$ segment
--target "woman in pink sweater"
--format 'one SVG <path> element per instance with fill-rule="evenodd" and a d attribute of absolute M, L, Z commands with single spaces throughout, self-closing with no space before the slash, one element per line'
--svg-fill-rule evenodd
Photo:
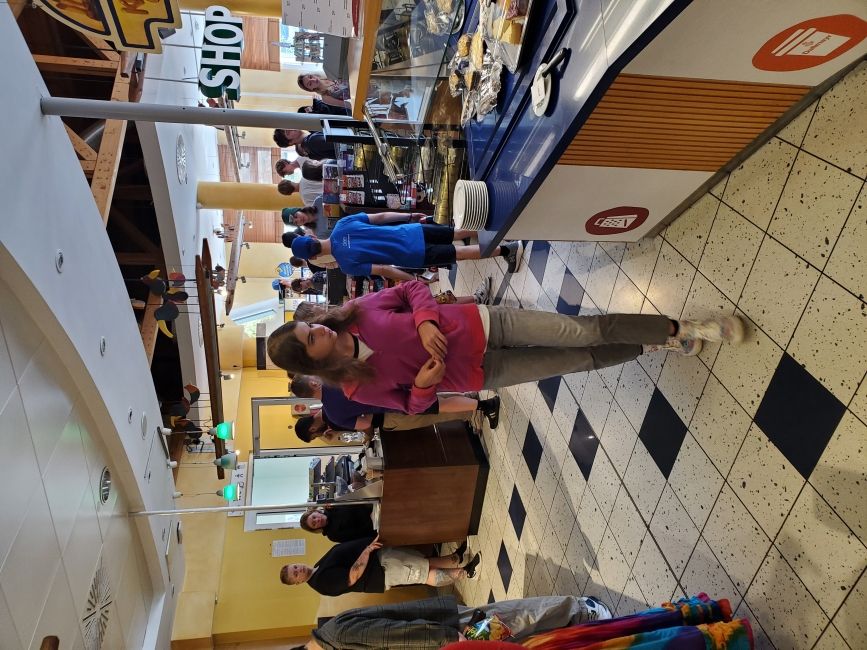
<path fill-rule="evenodd" d="M 413 280 L 368 296 L 314 320 L 311 324 L 294 321 L 284 324 L 269 336 L 267 349 L 272 362 L 290 372 L 312 374 L 342 387 L 347 397 L 358 402 L 409 413 L 422 413 L 437 401 L 437 392 L 462 392 L 496 388 L 625 363 L 647 350 L 668 349 L 694 356 L 701 349 L 701 340 L 741 342 L 744 327 L 737 317 L 722 317 L 705 321 L 675 321 L 664 316 L 624 314 L 593 316 L 568 316 L 556 313 L 471 304 L 438 305 L 425 284 Z"/>

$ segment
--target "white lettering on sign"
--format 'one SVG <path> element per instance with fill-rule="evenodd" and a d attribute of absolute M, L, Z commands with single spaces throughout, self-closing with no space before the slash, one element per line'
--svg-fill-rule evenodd
<path fill-rule="evenodd" d="M 223 96 L 236 101 L 240 99 L 241 57 L 244 43 L 243 41 L 242 18 L 232 16 L 227 8 L 215 5 L 208 8 L 205 13 L 205 26 L 201 57 L 201 66 L 199 76 L 199 87 L 205 97 L 218 98 Z"/>

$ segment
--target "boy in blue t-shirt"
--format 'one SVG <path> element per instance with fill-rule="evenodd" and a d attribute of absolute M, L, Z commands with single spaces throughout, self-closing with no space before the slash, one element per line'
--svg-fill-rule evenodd
<path fill-rule="evenodd" d="M 355 276 L 377 275 L 395 280 L 413 280 L 413 276 L 392 266 L 415 268 L 447 265 L 461 260 L 481 259 L 480 245 L 458 245 L 453 242 L 473 236 L 474 232 L 445 226 L 415 223 L 382 226 L 425 216 L 420 213 L 383 212 L 369 215 L 361 213 L 345 217 L 338 221 L 329 238 L 323 239 L 307 236 L 284 236 L 284 245 L 290 246 L 294 255 L 307 260 L 314 260 L 321 255 L 332 255 L 344 273 Z M 499 255 L 507 260 L 509 273 L 518 270 L 523 250 L 522 242 L 516 241 L 498 247 L 491 257 Z"/>

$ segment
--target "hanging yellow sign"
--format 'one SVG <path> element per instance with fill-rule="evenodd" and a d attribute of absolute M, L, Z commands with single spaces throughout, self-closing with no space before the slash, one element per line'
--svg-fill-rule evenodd
<path fill-rule="evenodd" d="M 162 48 L 158 30 L 165 28 L 181 27 L 181 15 L 176 0 L 37 0 L 37 4 L 56 19 L 76 30 L 109 41 L 119 50 L 128 50 L 144 52 L 160 52 Z"/>

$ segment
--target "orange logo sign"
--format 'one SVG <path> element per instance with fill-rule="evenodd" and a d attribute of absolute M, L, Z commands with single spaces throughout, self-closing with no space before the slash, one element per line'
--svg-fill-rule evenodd
<path fill-rule="evenodd" d="M 753 57 L 752 62 L 757 69 L 776 72 L 782 72 L 802 70 L 818 66 L 839 56 L 859 44 L 867 35 L 867 22 L 848 13 L 811 19 L 785 29 L 766 42 Z"/>
<path fill-rule="evenodd" d="M 588 219 L 585 225 L 586 233 L 593 235 L 614 235 L 624 233 L 636 229 L 644 223 L 649 215 L 649 211 L 644 207 L 622 206 L 600 212 Z"/>
<path fill-rule="evenodd" d="M 162 28 L 181 27 L 181 19 L 176 0 L 37 0 L 37 4 L 56 19 L 74 29 L 109 41 L 119 50 L 129 50 L 147 52 L 160 52 L 162 48 L 158 32 Z"/>

